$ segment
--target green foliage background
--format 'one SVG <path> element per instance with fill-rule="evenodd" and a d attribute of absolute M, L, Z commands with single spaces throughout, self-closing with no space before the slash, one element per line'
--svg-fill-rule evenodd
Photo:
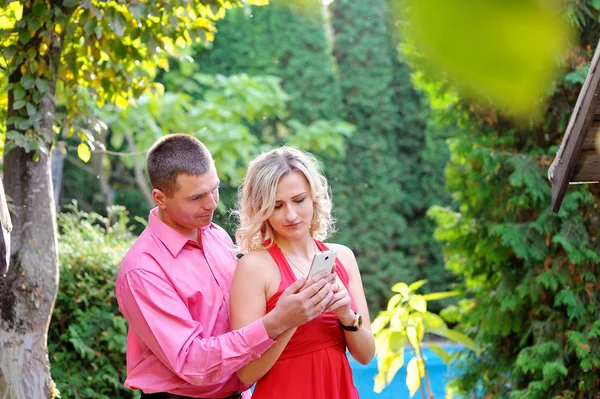
<path fill-rule="evenodd" d="M 516 125 L 505 115 L 459 98 L 453 92 L 451 80 L 436 80 L 421 73 L 422 62 L 410 43 L 406 43 L 404 55 L 416 70 L 413 79 L 425 93 L 435 110 L 433 116 L 439 122 L 455 129 L 449 142 L 450 160 L 446 168 L 447 186 L 455 202 L 453 207 L 433 207 L 429 213 L 437 222 L 436 237 L 443 242 L 446 267 L 462 278 L 460 287 L 468 297 L 457 306 L 446 311 L 446 315 L 474 338 L 484 351 L 480 358 L 466 351 L 458 361 L 458 376 L 454 382 L 458 395 L 514 399 L 593 398 L 600 390 L 599 300 L 598 291 L 600 253 L 597 187 L 571 187 L 559 213 L 553 214 L 550 208 L 551 186 L 547 179 L 547 170 L 553 158 L 585 76 L 582 70 L 590 60 L 600 34 L 598 27 L 600 3 L 593 1 L 570 1 L 565 15 L 580 31 L 580 44 L 569 52 L 564 73 L 556 78 L 548 107 L 541 118 L 532 118 L 525 124 Z"/>
<path fill-rule="evenodd" d="M 347 143 L 349 156 L 342 162 L 328 163 L 328 172 L 333 181 L 340 233 L 337 239 L 348 244 L 356 251 L 368 299 L 374 310 L 381 309 L 392 282 L 430 279 L 427 289 L 437 291 L 445 290 L 449 282 L 449 275 L 441 266 L 439 246 L 431 239 L 432 227 L 424 215 L 430 205 L 445 203 L 447 199 L 443 192 L 443 176 L 438 166 L 445 164 L 447 154 L 443 147 L 443 131 L 437 134 L 427 129 L 425 108 L 410 84 L 410 72 L 407 66 L 398 61 L 393 39 L 395 34 L 386 17 L 386 3 L 381 0 L 371 0 L 358 2 L 341 0 L 331 4 L 332 26 L 335 36 L 333 53 L 337 61 L 340 83 L 342 88 L 345 118 L 357 126 L 357 132 Z M 440 150 L 431 152 L 432 147 Z"/>
<path fill-rule="evenodd" d="M 335 0 L 326 16 L 316 0 L 286 1 L 274 0 L 269 7 L 234 10 L 220 23 L 214 44 L 196 49 L 195 58 L 203 74 L 278 75 L 291 99 L 285 116 L 304 125 L 319 119 L 344 119 L 356 125 L 357 131 L 345 141 L 344 155 L 319 154 L 332 186 L 339 232 L 333 239 L 352 247 L 358 258 L 369 305 L 374 313 L 385 306 L 392 283 L 428 279 L 430 291 L 442 291 L 455 281 L 466 298 L 444 312 L 446 317 L 474 339 L 483 350 L 481 358 L 466 352 L 457 361 L 459 377 L 454 383 L 458 393 L 467 397 L 522 398 L 590 398 L 600 390 L 598 374 L 600 368 L 599 255 L 598 187 L 571 187 L 558 216 L 550 212 L 550 186 L 545 175 L 564 131 L 600 33 L 600 1 L 568 1 L 565 16 L 580 32 L 580 44 L 569 52 L 564 71 L 551 89 L 552 98 L 543 116 L 518 125 L 503 114 L 456 96 L 451 79 L 425 74 L 420 56 L 401 33 L 389 11 L 400 2 L 379 0 Z M 61 249 L 61 289 L 50 334 L 53 374 L 63 392 L 84 392 L 86 397 L 123 396 L 124 323 L 118 316 L 111 285 L 101 279 L 114 281 L 115 268 L 130 237 L 124 228 L 103 230 L 81 220 L 107 221 L 78 213 L 60 219 L 64 238 Z M 249 124 L 255 136 L 274 143 L 286 141 L 286 130 L 280 128 L 281 117 Z M 227 206 L 233 206 L 234 184 L 224 190 Z M 100 396 L 89 396 L 85 389 L 92 385 Z M 395 48 L 399 39 L 403 50 L 400 61 Z M 95 183 L 91 183 L 85 194 L 91 196 Z M 95 330 L 100 324 L 107 334 Z M 82 228 L 81 237 L 73 233 Z"/>
<path fill-rule="evenodd" d="M 125 356 L 127 324 L 119 312 L 114 289 L 119 263 L 135 238 L 131 232 L 127 213 L 121 206 L 108 209 L 109 218 L 93 213 L 82 212 L 75 203 L 68 208 L 70 212 L 59 214 L 58 225 L 60 232 L 59 244 L 60 264 L 60 277 L 59 290 L 48 334 L 49 354 L 51 361 L 51 374 L 63 398 L 83 398 L 98 399 L 139 397 L 139 393 L 135 393 L 122 386 L 126 376 Z M 112 216 L 113 224 L 109 221 Z"/>
<path fill-rule="evenodd" d="M 330 7 L 330 15 L 324 14 L 317 1 L 307 0 L 290 2 L 275 0 L 268 7 L 248 8 L 230 13 L 217 27 L 218 33 L 211 47 L 200 49 L 196 58 L 202 70 L 215 73 L 268 73 L 282 78 L 282 85 L 291 97 L 289 112 L 291 117 L 305 123 L 321 118 L 341 118 L 356 125 L 357 130 L 345 143 L 345 156 L 333 157 L 319 154 L 332 187 L 338 234 L 331 239 L 349 245 L 357 256 L 363 275 L 363 281 L 372 312 L 376 312 L 387 304 L 390 283 L 398 281 L 412 281 L 425 278 L 430 280 L 427 289 L 434 291 L 444 290 L 452 279 L 450 274 L 443 269 L 438 243 L 432 238 L 433 224 L 425 215 L 430 205 L 447 203 L 441 171 L 448 156 L 444 143 L 445 131 L 428 128 L 426 108 L 418 94 L 412 89 L 408 67 L 398 61 L 394 45 L 394 33 L 388 29 L 384 1 L 349 2 L 336 0 Z"/>

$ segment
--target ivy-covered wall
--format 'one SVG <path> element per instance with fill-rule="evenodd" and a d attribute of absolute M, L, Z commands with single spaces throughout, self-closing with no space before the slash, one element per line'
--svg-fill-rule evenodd
<path fill-rule="evenodd" d="M 339 86 L 336 78 L 334 61 L 330 54 L 321 2 L 317 0 L 273 0 L 268 7 L 250 7 L 240 10 L 232 10 L 223 21 L 218 24 L 218 33 L 210 49 L 201 50 L 196 58 L 203 72 L 225 74 L 245 72 L 251 75 L 273 75 L 281 77 L 284 90 L 292 96 L 289 112 L 304 124 L 317 119 L 332 119 L 339 118 L 341 110 L 341 102 Z"/>
<path fill-rule="evenodd" d="M 340 84 L 342 88 L 345 119 L 357 125 L 357 132 L 347 143 L 349 157 L 343 163 L 329 162 L 328 170 L 333 179 L 337 210 L 340 219 L 338 239 L 352 246 L 356 253 L 363 272 L 363 281 L 371 306 L 382 308 L 392 283 L 399 281 L 411 282 L 422 278 L 432 281 L 426 288 L 439 290 L 447 287 L 449 274 L 444 271 L 439 258 L 439 247 L 432 237 L 432 226 L 424 215 L 431 204 L 445 202 L 442 170 L 437 167 L 445 163 L 446 153 L 442 139 L 428 129 L 425 120 L 428 112 L 410 84 L 410 72 L 406 65 L 399 63 L 392 38 L 397 35 L 388 24 L 385 0 L 367 0 L 358 2 L 349 0 L 337 0 L 331 4 L 332 24 L 334 35 L 334 54 L 338 67 Z M 441 150 L 433 156 L 430 150 L 432 146 Z"/>
<path fill-rule="evenodd" d="M 356 125 L 357 131 L 346 141 L 346 156 L 342 158 L 321 157 L 332 187 L 338 234 L 333 239 L 351 247 L 357 256 L 362 272 L 365 291 L 373 313 L 385 307 L 391 285 L 398 281 L 431 280 L 426 289 L 445 290 L 452 275 L 443 269 L 439 245 L 432 237 L 433 223 L 425 215 L 430 205 L 445 203 L 443 168 L 447 157 L 443 134 L 428 127 L 426 106 L 412 88 L 409 67 L 399 62 L 393 39 L 395 32 L 389 30 L 384 1 L 336 1 L 329 7 L 329 21 L 318 0 L 287 1 L 275 0 L 267 7 L 233 11 L 220 23 L 214 44 L 208 49 L 201 49 L 195 58 L 204 72 L 228 74 L 241 72 L 281 76 L 284 89 L 292 96 L 290 111 L 292 117 L 304 123 L 317 119 L 344 119 Z M 328 37 L 326 21 L 334 34 Z"/>

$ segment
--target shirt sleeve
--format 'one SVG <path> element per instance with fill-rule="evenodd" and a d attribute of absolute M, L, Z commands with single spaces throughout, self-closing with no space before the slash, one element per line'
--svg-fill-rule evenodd
<path fill-rule="evenodd" d="M 269 338 L 261 318 L 245 327 L 216 337 L 201 338 L 204 330 L 201 322 L 192 319 L 188 309 L 168 280 L 150 271 L 139 269 L 134 269 L 126 274 L 117 282 L 116 293 L 120 308 L 132 331 L 164 365 L 180 378 L 193 385 L 201 385 L 218 382 L 226 376 L 231 375 L 248 363 L 258 358 L 276 342 Z M 150 257 L 146 261 L 155 262 Z"/>

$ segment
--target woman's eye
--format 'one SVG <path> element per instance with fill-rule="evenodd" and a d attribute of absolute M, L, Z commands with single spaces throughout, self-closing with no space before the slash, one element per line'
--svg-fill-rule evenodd
<path fill-rule="evenodd" d="M 274 209 L 279 209 L 283 206 L 280 204 L 279 205 L 275 205 Z"/>
<path fill-rule="evenodd" d="M 297 200 L 296 203 L 301 203 L 306 199 L 304 198 Z"/>

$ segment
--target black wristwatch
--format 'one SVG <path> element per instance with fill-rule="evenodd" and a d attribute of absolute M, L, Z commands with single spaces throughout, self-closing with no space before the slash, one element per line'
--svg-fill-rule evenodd
<path fill-rule="evenodd" d="M 348 326 L 344 325 L 338 318 L 338 323 L 340 327 L 346 331 L 350 331 L 354 332 L 359 330 L 362 326 L 362 316 L 354 311 L 355 315 L 354 321 L 351 326 Z"/>

